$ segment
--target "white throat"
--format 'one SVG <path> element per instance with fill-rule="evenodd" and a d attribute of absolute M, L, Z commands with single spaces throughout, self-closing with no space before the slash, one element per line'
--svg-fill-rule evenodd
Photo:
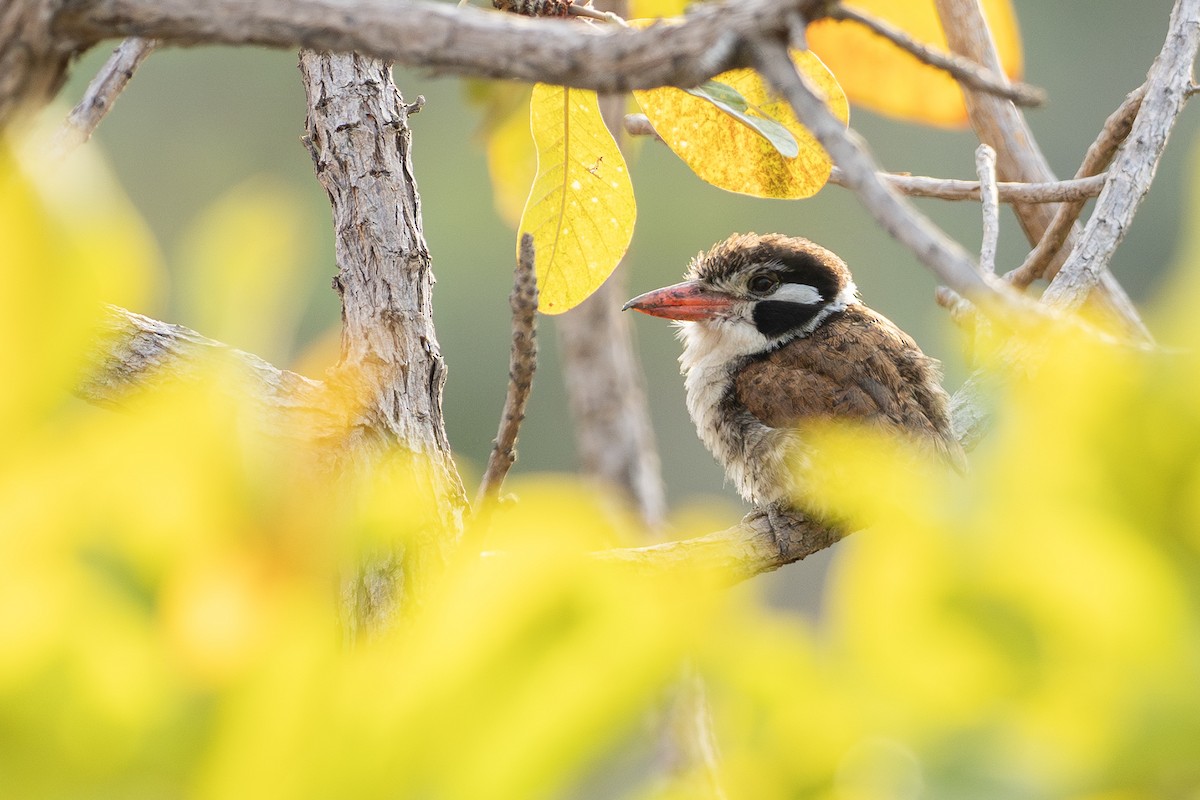
<path fill-rule="evenodd" d="M 833 301 L 819 311 L 806 325 L 784 337 L 769 339 L 761 334 L 750 319 L 749 308 L 741 308 L 732 316 L 704 322 L 683 321 L 675 323 L 684 349 L 679 359 L 685 379 L 686 402 L 699 436 L 709 450 L 726 463 L 729 444 L 721 439 L 729 433 L 722 430 L 719 410 L 734 378 L 733 367 L 746 358 L 770 351 L 798 337 L 807 336 L 830 316 L 857 302 L 857 288 L 849 281 Z M 749 477 L 744 468 L 735 466 L 733 476 L 744 496 L 750 496 Z"/>

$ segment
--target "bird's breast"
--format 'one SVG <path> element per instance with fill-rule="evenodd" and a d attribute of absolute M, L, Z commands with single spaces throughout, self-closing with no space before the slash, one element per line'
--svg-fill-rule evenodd
<path fill-rule="evenodd" d="M 791 446 L 796 437 L 794 431 L 771 428 L 750 414 L 737 397 L 735 381 L 738 370 L 752 356 L 770 347 L 769 342 L 756 331 L 740 333 L 733 324 L 721 330 L 693 323 L 685 323 L 680 327 L 685 349 L 679 360 L 685 379 L 687 407 L 700 439 L 723 467 L 743 498 L 752 503 L 765 504 L 784 498 L 790 493 L 787 464 Z"/>

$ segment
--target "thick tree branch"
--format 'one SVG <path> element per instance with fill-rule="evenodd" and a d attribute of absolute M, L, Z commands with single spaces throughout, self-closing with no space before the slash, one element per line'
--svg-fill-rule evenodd
<path fill-rule="evenodd" d="M 41 0 L 53 13 L 55 34 L 82 47 L 113 36 L 158 37 L 171 44 L 247 44 L 341 52 L 355 51 L 403 64 L 453 74 L 545 82 L 610 92 L 667 85 L 695 86 L 718 72 L 738 65 L 737 42 L 781 29 L 790 13 L 819 9 L 819 0 L 743 0 L 699 5 L 681 24 L 655 26 L 641 31 L 613 26 L 594 27 L 422 0 L 278 0 L 266 3 L 243 0 Z"/>
<path fill-rule="evenodd" d="M 419 194 L 413 174 L 409 117 L 421 104 L 405 105 L 386 63 L 363 56 L 301 52 L 300 63 L 308 104 L 305 140 L 313 159 L 316 174 L 332 204 L 338 274 L 334 282 L 342 303 L 342 344 L 340 360 L 326 382 L 343 397 L 350 421 L 345 443 L 348 472 L 370 468 L 398 450 L 416 456 L 407 467 L 407 479 L 435 502 L 441 522 L 416 546 L 382 554 L 347 584 L 344 599 L 349 636 L 394 624 L 399 610 L 419 603 L 423 581 L 436 575 L 462 531 L 466 499 L 445 432 L 442 405 L 445 368 L 433 326 L 431 299 L 433 280 L 429 252 L 423 236 Z"/>
<path fill-rule="evenodd" d="M 211 367 L 222 362 L 234 365 L 241 380 L 229 388 L 241 398 L 248 398 L 260 411 L 258 423 L 270 435 L 307 444 L 339 442 L 346 433 L 346 421 L 337 404 L 331 402 L 324 384 L 276 367 L 257 357 L 207 338 L 183 326 L 165 323 L 110 305 L 100 337 L 90 358 L 93 367 L 76 392 L 80 397 L 98 405 L 117 408 L 128 402 L 130 396 L 172 383 L 211 380 Z"/>
<path fill-rule="evenodd" d="M 1116 156 L 1109 171 L 1110 177 L 1077 245 L 1044 296 L 1046 302 L 1059 308 L 1072 309 L 1082 305 L 1093 288 L 1105 273 L 1109 262 L 1125 235 L 1153 180 L 1159 160 L 1176 121 L 1190 93 L 1192 69 L 1200 46 L 1200 0 L 1177 0 L 1171 14 L 1168 34 L 1163 48 L 1149 71 L 1145 94 L 1128 137 Z"/>

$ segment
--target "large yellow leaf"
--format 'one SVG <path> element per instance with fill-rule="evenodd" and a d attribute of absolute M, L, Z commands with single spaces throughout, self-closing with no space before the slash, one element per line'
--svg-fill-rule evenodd
<path fill-rule="evenodd" d="M 793 158 L 785 157 L 760 133 L 709 102 L 681 90 L 670 87 L 634 92 L 639 104 L 655 129 L 668 145 L 701 179 L 728 191 L 762 197 L 794 199 L 812 196 L 826 183 L 831 170 L 831 162 L 824 150 L 794 116 L 786 102 L 770 94 L 758 73 L 748 69 L 736 69 L 717 76 L 713 80 L 737 91 L 747 102 L 756 117 L 779 122 L 790 131 L 798 144 L 799 154 Z M 848 120 L 848 105 L 837 81 L 816 56 L 806 52 L 796 52 L 792 54 L 798 66 L 816 87 L 824 93 L 833 112 L 843 120 Z"/>
<path fill-rule="evenodd" d="M 530 232 L 535 240 L 539 289 L 539 310 L 548 314 L 562 313 L 579 304 L 606 280 L 629 247 L 636 215 L 634 195 L 624 159 L 602 119 L 594 92 L 540 84 L 534 87 L 530 109 L 531 127 L 538 154 L 538 171 L 522 217 L 517 239 Z"/>
<path fill-rule="evenodd" d="M 912 121 L 947 127 L 963 126 L 967 121 L 965 106 L 957 83 L 944 72 L 921 63 L 911 55 L 854 23 L 823 20 L 808 26 L 808 44 L 837 76 L 852 102 L 883 114 Z M 948 47 L 932 0 L 855 0 L 850 4 L 856 9 L 897 26 L 918 40 L 943 50 Z M 1006 74 L 1018 78 L 1022 70 L 1022 54 L 1016 18 L 1009 0 L 983 0 L 983 4 Z"/>

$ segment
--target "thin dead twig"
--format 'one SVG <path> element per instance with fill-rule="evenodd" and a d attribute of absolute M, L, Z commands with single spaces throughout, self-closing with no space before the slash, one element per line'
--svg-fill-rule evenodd
<path fill-rule="evenodd" d="M 1003 300 L 995 285 L 979 273 L 967 252 L 903 198 L 879 175 L 879 171 L 858 136 L 837 119 L 796 69 L 788 55 L 785 41 L 765 37 L 751 41 L 748 51 L 755 67 L 773 89 L 788 101 L 797 117 L 813 134 L 842 170 L 848 188 L 853 190 L 862 204 L 889 234 L 908 247 L 944 283 L 972 300 L 988 299 Z"/>
<path fill-rule="evenodd" d="M 945 71 L 967 86 L 1010 100 L 1019 106 L 1036 107 L 1046 104 L 1046 94 L 1044 90 L 1019 81 L 1011 82 L 1000 72 L 987 69 L 964 57 L 932 48 L 914 39 L 902 30 L 884 21 L 838 3 L 831 6 L 827 12 L 827 17 L 834 20 L 852 22 L 861 25 L 877 35 L 886 39 L 915 57 L 923 63 Z"/>
<path fill-rule="evenodd" d="M 1069 202 L 1089 199 L 1098 195 L 1103 187 L 1105 175 L 1095 175 L 1076 179 L 1038 183 L 997 182 L 998 201 L 1012 204 L 1021 203 L 1032 204 Z M 900 173 L 879 172 L 879 177 L 903 195 L 955 201 L 980 201 L 980 183 L 976 181 L 919 176 Z M 665 143 L 644 114 L 627 114 L 623 120 L 623 127 L 629 135 L 653 137 L 659 143 Z M 828 179 L 831 184 L 847 187 L 849 180 L 841 168 L 834 165 Z"/>
<path fill-rule="evenodd" d="M 498 498 L 504 479 L 516 459 L 515 445 L 530 393 L 537 360 L 536 317 L 538 294 L 535 271 L 535 255 L 533 237 L 527 233 L 522 236 L 510 300 L 512 312 L 512 345 L 510 354 L 509 381 L 497 436 L 494 442 L 477 495 L 476 507 Z"/>
<path fill-rule="evenodd" d="M 83 97 L 70 113 L 56 134 L 51 145 L 51 153 L 58 158 L 64 157 L 77 147 L 87 142 L 127 84 L 142 61 L 159 46 L 157 40 L 131 37 L 121 42 L 88 85 Z"/>
<path fill-rule="evenodd" d="M 1110 176 L 1077 245 L 1044 295 L 1045 302 L 1060 309 L 1074 309 L 1080 307 L 1101 278 L 1149 189 L 1168 138 L 1187 100 L 1193 66 L 1200 48 L 1200 0 L 1177 0 L 1171 12 L 1168 34 L 1163 47 L 1149 71 L 1144 96 L 1126 142 L 1113 159 Z"/>
<path fill-rule="evenodd" d="M 1011 204 L 1033 204 L 1067 202 L 1074 200 L 1084 200 L 1097 196 L 1103 187 L 1104 176 L 1094 176 L 1089 178 L 1038 183 L 997 182 L 998 201 Z M 907 196 L 923 197 L 953 201 L 977 201 L 981 199 L 979 181 L 960 180 L 882 172 L 879 176 L 894 189 Z M 843 170 L 835 166 L 829 178 L 829 183 L 848 187 L 848 180 Z"/>
<path fill-rule="evenodd" d="M 987 144 L 980 144 L 976 151 L 976 168 L 979 179 L 983 222 L 983 232 L 980 256 L 980 270 L 986 274 L 994 274 L 996 266 L 996 257 L 999 234 L 999 205 L 996 175 L 996 151 Z"/>
<path fill-rule="evenodd" d="M 998 156 L 997 173 L 1002 180 L 1028 182 L 1050 182 L 1056 179 L 1021 111 L 1015 104 L 991 94 L 962 86 L 972 127 L 981 141 L 995 148 Z M 950 50 L 995 71 L 1001 71 L 999 55 L 985 17 L 980 0 L 934 0 Z M 1123 322 L 1130 334 L 1147 340 L 1151 338 L 1136 308 L 1121 285 L 1107 270 L 1101 279 L 1099 298 L 1113 317 Z M 1013 210 L 1031 246 L 1041 240 L 1054 215 L 1054 210 L 1042 205 L 1014 204 Z M 1075 229 L 1071 228 L 1066 249 L 1070 249 Z"/>
<path fill-rule="evenodd" d="M 1066 241 L 1076 220 L 1086 204 L 1084 199 L 1076 199 L 1059 207 L 1041 239 L 1018 268 L 1005 275 L 1005 279 L 1017 287 L 1024 288 L 1043 276 Z M 1110 163 L 1118 147 L 1128 136 L 1145 94 L 1146 88 L 1144 84 L 1127 95 L 1122 105 L 1107 118 L 1098 137 L 1087 150 L 1081 164 L 1076 173 L 1076 179 L 1083 179 L 1100 174 Z"/>

